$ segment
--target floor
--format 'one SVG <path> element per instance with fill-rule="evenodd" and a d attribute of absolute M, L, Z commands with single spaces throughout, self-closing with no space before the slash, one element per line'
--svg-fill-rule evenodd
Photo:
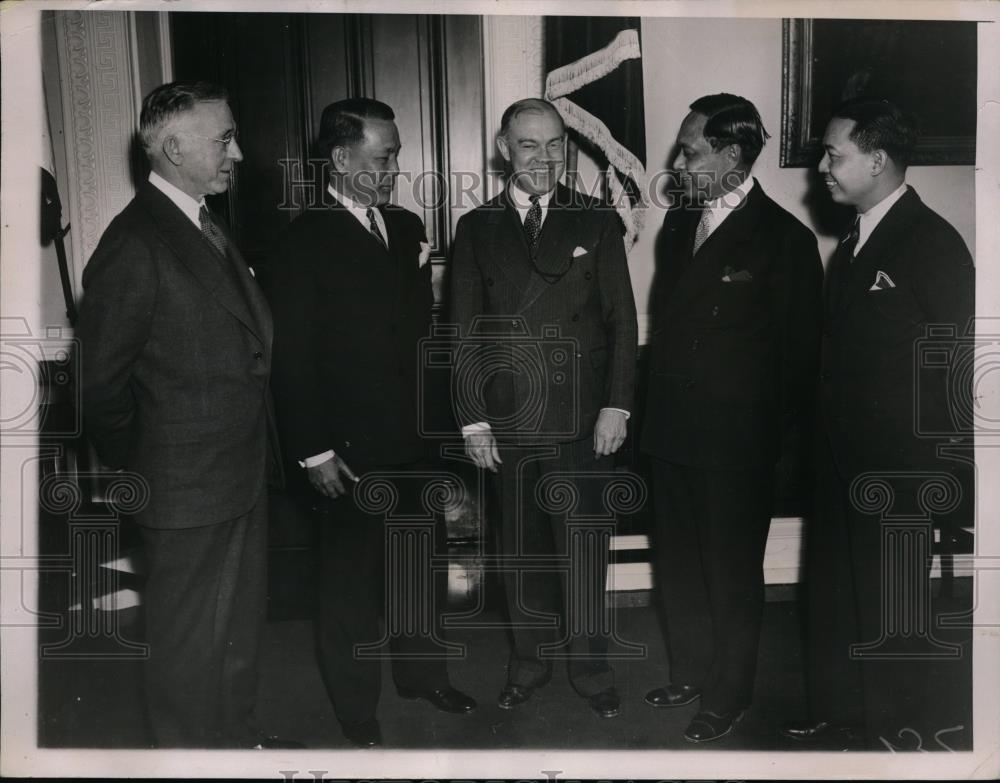
<path fill-rule="evenodd" d="M 792 591 L 771 591 L 765 610 L 754 705 L 732 736 L 704 746 L 691 746 L 680 736 L 698 705 L 657 711 L 643 703 L 644 692 L 669 681 L 663 644 L 653 609 L 643 605 L 618 610 L 620 639 L 646 647 L 641 657 L 615 662 L 618 688 L 622 698 L 622 715 L 611 720 L 596 718 L 569 686 L 564 670 L 557 669 L 552 681 L 529 702 L 515 711 L 501 711 L 494 702 L 504 680 L 506 645 L 502 630 L 460 629 L 449 631 L 449 640 L 465 646 L 466 655 L 451 664 L 452 683 L 478 700 L 479 708 L 470 715 L 456 716 L 438 712 L 422 701 L 404 701 L 393 692 L 387 668 L 379 715 L 387 748 L 529 749 L 534 748 L 744 750 L 863 750 L 861 746 L 836 737 L 827 743 L 804 745 L 782 738 L 777 729 L 783 720 L 804 715 L 800 623 Z M 73 657 L 43 657 L 40 672 L 40 745 L 50 747 L 126 748 L 144 746 L 139 660 L 129 657 L 129 643 L 141 639 L 141 609 L 123 610 L 103 633 L 76 640 L 67 650 Z M 267 731 L 301 741 L 311 748 L 346 748 L 323 687 L 315 660 L 312 622 L 304 619 L 268 623 L 263 641 L 259 715 Z M 942 635 L 963 645 L 962 660 L 942 663 L 932 679 L 942 726 L 964 726 L 946 737 L 952 750 L 971 748 L 971 633 L 957 628 Z M 971 603 L 968 586 L 960 579 L 956 597 L 937 600 L 938 611 L 958 612 Z M 66 632 L 51 631 L 42 640 L 55 641 Z"/>

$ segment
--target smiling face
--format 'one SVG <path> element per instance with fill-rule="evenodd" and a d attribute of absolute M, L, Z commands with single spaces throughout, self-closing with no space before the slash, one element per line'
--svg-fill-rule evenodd
<path fill-rule="evenodd" d="M 497 138 L 498 147 L 503 157 L 512 167 L 512 183 L 526 194 L 543 195 L 553 190 L 563 173 L 565 165 L 565 131 L 561 118 L 552 110 L 525 110 L 511 120 L 506 133 Z"/>
<path fill-rule="evenodd" d="M 744 176 L 738 169 L 740 157 L 736 144 L 725 145 L 716 152 L 704 135 L 704 128 L 708 117 L 697 112 L 690 112 L 682 123 L 676 141 L 679 150 L 672 166 L 678 174 L 687 198 L 699 203 L 714 199 L 733 189 L 743 180 Z"/>
<path fill-rule="evenodd" d="M 834 117 L 830 122 L 823 138 L 824 154 L 818 168 L 834 201 L 842 204 L 855 206 L 860 213 L 866 211 L 880 200 L 878 191 L 879 183 L 877 175 L 880 169 L 875 152 L 865 153 L 849 138 L 856 124 L 854 120 Z"/>
<path fill-rule="evenodd" d="M 399 171 L 398 156 L 401 147 L 398 130 L 394 121 L 371 119 L 365 122 L 363 140 L 350 145 L 334 147 L 331 153 L 334 168 L 339 176 L 338 189 L 361 206 L 377 206 L 387 204 L 391 199 Z"/>
<path fill-rule="evenodd" d="M 235 123 L 228 104 L 223 101 L 197 102 L 192 108 L 179 116 L 173 129 L 173 140 L 175 154 L 171 157 L 175 184 L 194 199 L 199 200 L 206 195 L 224 193 L 229 187 L 234 164 L 244 158 L 235 137 Z M 228 143 L 219 140 L 231 139 Z"/>

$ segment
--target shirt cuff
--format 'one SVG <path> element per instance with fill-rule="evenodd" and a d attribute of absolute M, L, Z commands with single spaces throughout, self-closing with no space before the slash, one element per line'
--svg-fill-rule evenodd
<path fill-rule="evenodd" d="M 618 408 L 612 407 L 605 407 L 600 409 L 603 411 L 607 410 L 616 411 L 622 413 L 625 415 L 626 420 L 630 419 L 630 412 L 626 410 Z"/>
<path fill-rule="evenodd" d="M 475 423 L 469 424 L 462 427 L 462 433 L 463 437 L 467 437 L 472 434 L 491 433 L 491 426 L 486 422 L 477 422 Z"/>
<path fill-rule="evenodd" d="M 312 468 L 331 460 L 335 456 L 335 452 L 332 450 L 328 450 L 320 454 L 309 457 L 299 461 L 299 465 L 304 468 Z"/>

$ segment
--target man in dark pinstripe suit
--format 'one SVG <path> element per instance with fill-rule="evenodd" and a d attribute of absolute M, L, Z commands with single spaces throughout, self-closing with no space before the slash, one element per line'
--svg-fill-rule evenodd
<path fill-rule="evenodd" d="M 572 685 L 600 717 L 616 717 L 620 705 L 607 655 L 607 626 L 597 627 L 582 605 L 603 616 L 607 539 L 585 570 L 577 571 L 563 601 L 561 580 L 571 534 L 566 518 L 600 512 L 601 499 L 595 472 L 611 470 L 612 454 L 622 446 L 633 401 L 637 334 L 636 315 L 619 220 L 613 209 L 557 184 L 564 171 L 565 128 L 554 106 L 539 99 L 524 99 L 506 109 L 497 143 L 512 172 L 504 193 L 459 220 L 452 263 L 452 317 L 460 327 L 455 410 L 470 457 L 478 467 L 497 473 L 501 503 L 500 540 L 513 641 L 505 686 L 498 699 L 499 707 L 512 710 L 550 679 L 552 658 L 566 656 Z M 574 511 L 556 510 L 542 498 L 554 473 L 568 475 L 576 501 Z M 490 345 L 477 361 L 474 347 Z"/>

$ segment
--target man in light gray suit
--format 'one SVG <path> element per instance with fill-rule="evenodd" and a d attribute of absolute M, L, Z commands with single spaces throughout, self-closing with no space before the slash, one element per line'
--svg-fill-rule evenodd
<path fill-rule="evenodd" d="M 604 604 L 606 548 L 574 584 L 563 588 L 557 567 L 519 571 L 521 566 L 567 556 L 567 513 L 539 507 L 547 475 L 568 473 L 578 499 L 577 512 L 599 512 L 603 500 L 586 474 L 611 469 L 612 456 L 623 444 L 633 400 L 637 335 L 636 312 L 625 255 L 621 223 L 614 210 L 559 184 L 564 168 L 566 137 L 562 119 L 551 103 L 524 98 L 506 109 L 496 144 L 511 170 L 504 193 L 459 220 L 452 263 L 451 318 L 460 326 L 459 356 L 484 340 L 473 332 L 476 316 L 487 316 L 488 349 L 479 360 L 459 361 L 456 370 L 459 394 L 453 402 L 469 456 L 478 467 L 498 473 L 501 504 L 500 539 L 513 640 L 506 683 L 497 704 L 508 710 L 528 700 L 551 677 L 552 650 L 568 640 L 569 676 L 574 687 L 600 717 L 616 717 L 620 705 L 607 655 L 607 631 L 592 627 L 591 619 L 579 615 L 581 604 Z M 520 360 L 525 349 L 546 366 L 541 377 Z M 558 616 L 560 627 L 546 624 L 539 615 Z"/>

